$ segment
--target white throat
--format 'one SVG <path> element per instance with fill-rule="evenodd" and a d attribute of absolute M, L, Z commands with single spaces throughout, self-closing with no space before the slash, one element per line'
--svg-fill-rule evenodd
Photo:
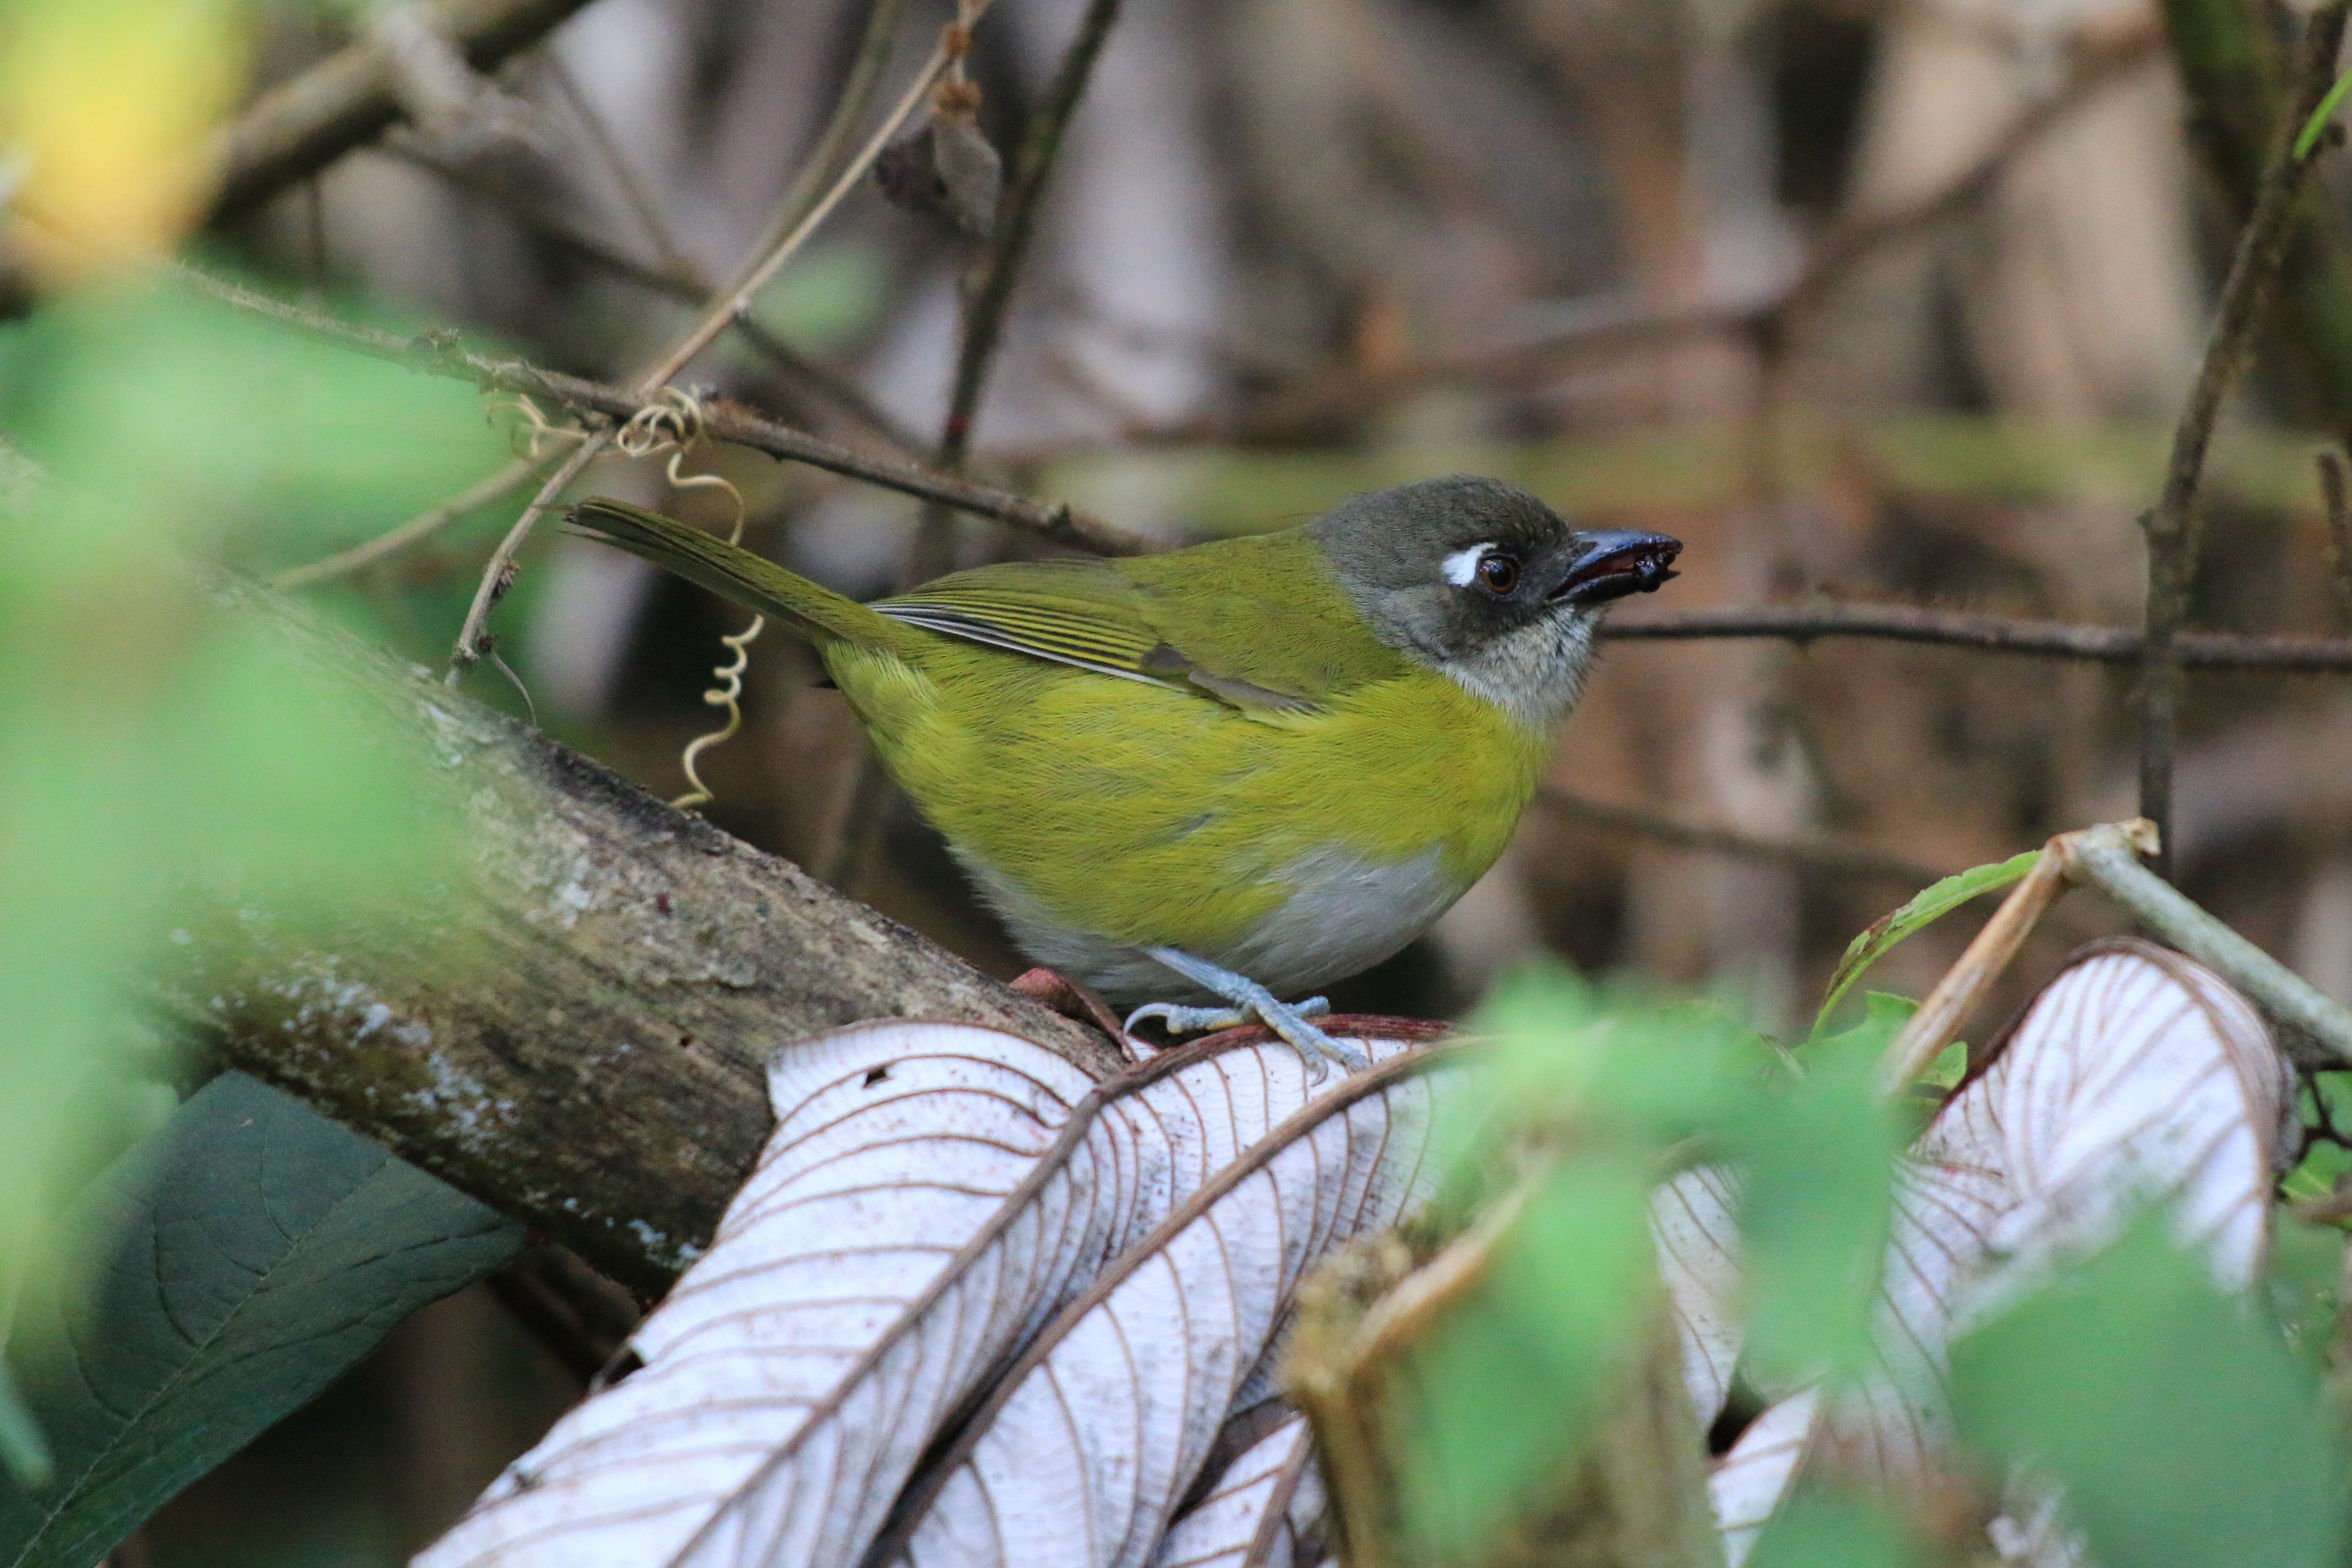
<path fill-rule="evenodd" d="M 1548 734 L 1577 700 L 1593 657 L 1593 633 L 1597 616 L 1583 613 L 1571 613 L 1533 623 L 1504 636 L 1469 656 L 1444 661 L 1438 668 L 1465 689 L 1502 710 L 1523 729 Z"/>

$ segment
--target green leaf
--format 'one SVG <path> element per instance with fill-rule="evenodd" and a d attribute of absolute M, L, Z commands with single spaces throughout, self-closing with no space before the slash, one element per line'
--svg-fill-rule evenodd
<path fill-rule="evenodd" d="M 2090 1264 L 2038 1293 L 1955 1346 L 1952 1392 L 1964 1438 L 1986 1457 L 2024 1463 L 2063 1488 L 2070 1518 L 2088 1534 L 2092 1557 L 2112 1568 L 2315 1568 L 2340 1562 L 2344 1521 L 2343 1458 L 2312 1374 L 2258 1318 L 2223 1297 L 2200 1264 L 2176 1251 L 2158 1223 L 2146 1223 Z"/>
<path fill-rule="evenodd" d="M 1804 1490 L 1776 1511 L 1748 1559 L 1748 1568 L 1914 1568 L 1925 1556 L 1900 1521 L 1884 1505 Z"/>
<path fill-rule="evenodd" d="M 90 285 L 48 297 L 28 318 L 0 324 L 0 1104 L 17 1110 L 0 1152 L 0 1299 L 73 1262 L 54 1249 L 57 1211 L 118 1151 L 136 1040 L 150 1031 L 134 1001 L 166 945 L 267 940 L 276 921 L 331 948 L 340 932 L 427 907 L 436 848 L 432 784 L 299 647 L 215 603 L 185 553 L 304 557 L 399 521 L 503 454 L 473 392 L 294 338 L 153 280 Z"/>
<path fill-rule="evenodd" d="M 2336 1226 L 2306 1223 L 2284 1211 L 2275 1214 L 2269 1262 L 2260 1284 L 2273 1317 L 2286 1342 L 2315 1373 L 2325 1374 L 2329 1365 L 2343 1301 L 2342 1283 L 2346 1258 L 2346 1237 Z"/>
<path fill-rule="evenodd" d="M 2043 851 L 2026 851 L 2007 860 L 1977 867 L 1934 883 L 1861 933 L 1849 945 L 1831 980 L 1813 1027 L 1816 1037 L 1846 991 L 1876 962 L 1902 941 L 1977 897 L 2011 886 L 2028 874 Z"/>
<path fill-rule="evenodd" d="M 1576 1159 L 1556 1173 L 1530 1199 L 1509 1235 L 1498 1245 L 1485 1289 L 1447 1317 L 1413 1353 L 1412 1435 L 1417 1458 L 1404 1472 L 1403 1515 L 1408 1534 L 1433 1559 L 1451 1560 L 1495 1529 L 1542 1482 L 1562 1477 L 1641 1351 L 1657 1289 L 1647 1204 L 1654 1166 L 1620 1152 Z"/>
<path fill-rule="evenodd" d="M 2343 101 L 2348 89 L 2352 89 L 2352 72 L 2347 72 L 2337 79 L 2299 131 L 2293 148 L 2293 156 L 2299 161 L 2311 156 L 2330 121 Z"/>
<path fill-rule="evenodd" d="M 1760 1097 L 1725 1128 L 1725 1152 L 1744 1172 L 1739 1224 L 1751 1300 L 1748 1357 L 1774 1378 L 1800 1379 L 1857 1369 L 1867 1352 L 1892 1215 L 1891 1164 L 1906 1140 L 1901 1120 L 1875 1091 L 1879 1029 L 1865 1026 L 1810 1049 L 1805 1078 L 1780 1095 Z"/>
<path fill-rule="evenodd" d="M 1832 1036 L 1815 1035 L 1814 1047 L 1842 1056 L 1865 1055 L 1875 1062 L 1918 1008 L 1915 999 L 1891 993 L 1873 991 L 1864 994 L 1863 1017 L 1852 1026 Z"/>
<path fill-rule="evenodd" d="M 1916 1084 L 1945 1091 L 1956 1089 L 1966 1076 L 1968 1066 L 1968 1047 L 1965 1041 L 1955 1040 L 1946 1045 L 1916 1080 Z"/>
<path fill-rule="evenodd" d="M 88 1568 L 171 1497 L 315 1394 L 377 1344 L 409 1312 L 475 1279 L 513 1254 L 521 1228 L 278 1090 L 229 1073 L 192 1097 L 159 1136 L 104 1173 L 68 1215 L 69 1234 L 92 1239 L 104 1259 L 80 1289 L 50 1274 L 33 1279 L 20 1304 L 9 1352 L 27 1405 L 46 1432 L 55 1458 L 55 1479 L 37 1491 L 0 1480 L 0 1563 L 9 1568 Z"/>
<path fill-rule="evenodd" d="M 2326 1136 L 2314 1136 L 2300 1163 L 2281 1181 L 2281 1195 L 2291 1203 L 2331 1196 L 2340 1178 L 2352 1170 L 2352 1151 Z M 2352 1123 L 2352 1072 L 2317 1072 L 2297 1094 L 2300 1120 L 2305 1129 L 2341 1128 Z M 2330 1224 L 2352 1229 L 2352 1215 Z"/>

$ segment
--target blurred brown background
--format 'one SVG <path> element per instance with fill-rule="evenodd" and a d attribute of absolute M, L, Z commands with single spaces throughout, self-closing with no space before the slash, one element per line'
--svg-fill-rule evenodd
<path fill-rule="evenodd" d="M 1170 542 L 1277 525 L 1359 489 L 1455 469 L 1513 477 L 1580 518 L 1664 529 L 1685 539 L 1685 577 L 1631 614 L 1828 595 L 2136 626 L 2144 569 L 2135 514 L 2151 502 L 2237 213 L 2200 149 L 2154 5 L 2131 0 L 1127 0 L 1068 137 L 976 430 L 974 468 Z M 2128 675 L 2102 668 L 1882 642 L 1616 645 L 1509 857 L 1425 942 L 1347 989 L 1342 1008 L 1458 1014 L 1498 972 L 1537 952 L 1721 995 L 1778 1031 L 1800 1030 L 1846 940 L 1934 874 L 2018 852 L 2058 829 L 2132 813 L 2135 743 Z M 505 341 L 542 363 L 619 381 L 692 317 L 677 279 L 726 277 L 753 243 L 841 88 L 867 0 L 597 0 L 499 75 L 516 111 L 507 133 L 467 145 L 402 132 L 217 237 L 281 284 Z M 124 1556 L 168 1565 L 392 1563 L 435 1534 L 580 1388 L 485 1286 L 424 1312 L 335 1391 L 173 1505 Z M 2352 1001 L 2352 695 L 2339 676 L 2191 677 L 2177 840 L 2187 889 L 2333 994 Z M 971 238 L 866 185 L 764 295 L 757 318 L 793 352 L 714 351 L 688 377 L 860 448 L 928 455 L 945 413 Z M 923 826 L 866 774 L 856 727 L 799 649 L 774 637 L 755 645 L 741 736 L 704 759 L 714 821 L 818 870 L 1003 975 L 1023 967 Z M 496 625 L 542 724 L 670 796 L 732 611 L 632 561 L 546 532 Z M 2197 619 L 2214 629 L 2334 632 L 2347 612 L 2325 548 L 2310 454 L 2345 418 L 2291 309 L 2223 434 Z M 915 503 L 738 450 L 701 450 L 748 498 L 749 542 L 846 592 L 870 596 L 918 571 Z M 441 656 L 512 500 L 318 596 L 424 659 Z M 1001 0 L 975 35 L 982 125 L 1008 150 L 1079 18 L 1080 0 Z M 609 461 L 588 483 L 724 528 L 725 500 L 667 484 L 656 462 Z M 349 37 L 349 24 L 298 13 L 273 25 L 264 76 L 282 79 Z M 1966 940 L 1965 920 L 1900 950 L 1874 984 L 1917 994 Z M 2078 901 L 2038 935 L 2011 983 L 2021 989 L 2110 918 Z M 949 10 L 909 0 L 889 90 L 914 69 Z M 966 520 L 950 543 L 964 564 L 1034 549 L 1026 537 Z M 495 671 L 472 689 L 520 708 Z M 1694 849 L 1685 828 L 1748 841 Z"/>

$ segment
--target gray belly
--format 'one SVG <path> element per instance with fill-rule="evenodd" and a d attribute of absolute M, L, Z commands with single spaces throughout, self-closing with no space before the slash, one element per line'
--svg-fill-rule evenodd
<path fill-rule="evenodd" d="M 1284 999 L 1297 999 L 1390 957 L 1428 929 L 1467 888 L 1443 868 L 1441 852 L 1433 849 L 1407 862 L 1381 865 L 1334 851 L 1317 851 L 1291 866 L 1281 879 L 1292 889 L 1286 902 L 1238 942 L 1191 955 L 1252 978 Z M 1154 1001 L 1207 1002 L 1214 999 L 1138 949 L 1068 927 L 1055 919 L 1024 889 L 970 856 L 959 856 L 1027 957 L 1095 990 L 1117 1008 Z"/>

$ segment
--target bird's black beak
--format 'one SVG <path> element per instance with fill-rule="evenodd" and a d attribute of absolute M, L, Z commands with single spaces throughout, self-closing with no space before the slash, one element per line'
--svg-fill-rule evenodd
<path fill-rule="evenodd" d="M 1676 574 L 1671 566 L 1682 549 L 1681 542 L 1668 535 L 1636 531 L 1602 531 L 1576 535 L 1579 550 L 1559 583 L 1547 595 L 1548 600 L 1580 605 L 1598 605 L 1637 593 L 1652 592 Z"/>

